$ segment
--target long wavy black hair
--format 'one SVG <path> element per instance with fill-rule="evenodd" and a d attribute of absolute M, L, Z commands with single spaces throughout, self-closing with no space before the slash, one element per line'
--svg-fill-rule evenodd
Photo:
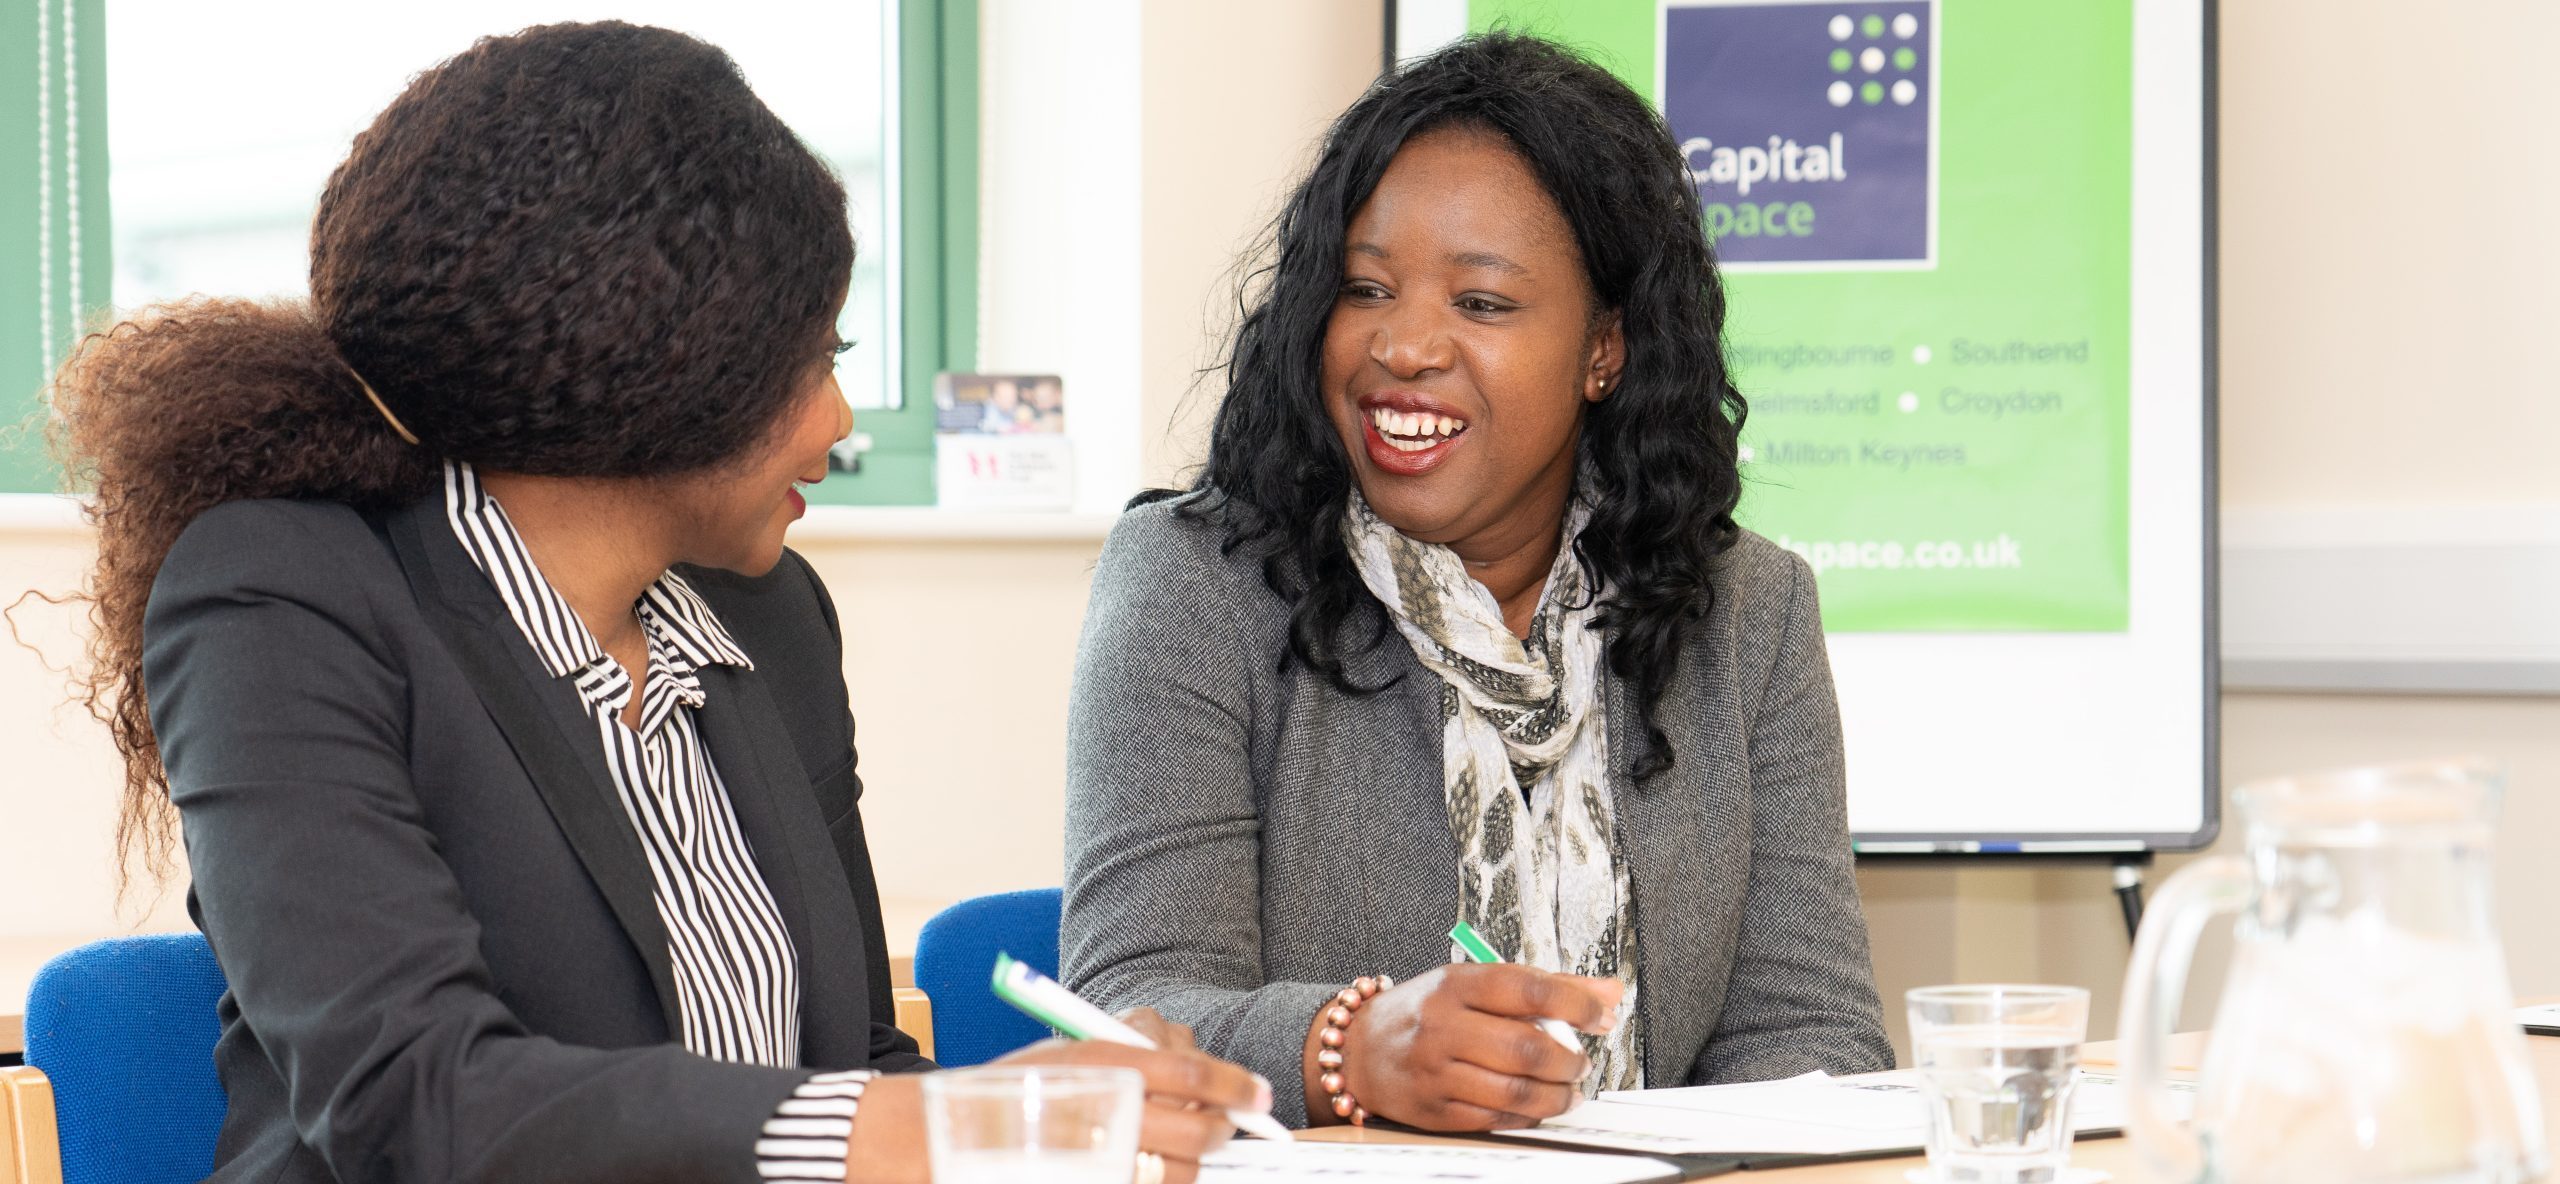
<path fill-rule="evenodd" d="M 1266 232 L 1222 371 L 1228 387 L 1213 422 L 1209 453 L 1180 512 L 1221 523 L 1227 550 L 1258 548 L 1266 582 L 1293 607 L 1288 654 L 1351 693 L 1373 693 L 1344 674 L 1344 654 L 1380 644 L 1391 634 L 1383 607 L 1362 583 L 1339 530 L 1353 484 L 1351 464 L 1323 405 L 1321 347 L 1343 278 L 1346 229 L 1402 146 L 1421 134 L 1454 127 L 1495 133 L 1528 164 L 1571 226 L 1599 312 L 1620 317 L 1627 359 L 1616 391 L 1587 410 L 1576 467 L 1597 503 L 1574 547 L 1599 587 L 1610 668 L 1635 687 L 1648 742 L 1634 769 L 1640 779 L 1669 768 L 1676 757 L 1654 711 L 1674 673 L 1687 629 L 1710 605 L 1713 561 L 1737 539 L 1738 441 L 1746 405 L 1729 381 L 1721 340 L 1725 301 L 1688 168 L 1661 117 L 1619 79 L 1565 48 L 1534 37 L 1499 31 L 1469 37 L 1381 79 L 1331 126 L 1318 160 Z M 1140 496 L 1139 504 L 1177 495 L 1162 489 Z"/>

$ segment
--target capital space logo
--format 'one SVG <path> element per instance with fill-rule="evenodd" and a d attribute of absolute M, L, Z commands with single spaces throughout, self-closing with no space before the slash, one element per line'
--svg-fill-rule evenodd
<path fill-rule="evenodd" d="M 1821 0 L 1667 0 L 1662 10 L 1660 88 L 1665 114 L 1697 186 L 1720 263 L 1736 270 L 1852 270 L 1923 269 L 1935 267 L 1937 0 L 1852 4 Z"/>

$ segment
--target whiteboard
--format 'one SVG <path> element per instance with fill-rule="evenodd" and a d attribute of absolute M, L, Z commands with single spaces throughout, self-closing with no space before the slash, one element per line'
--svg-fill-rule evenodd
<path fill-rule="evenodd" d="M 2213 6 L 2210 0 L 2131 0 L 2130 252 L 2127 343 L 2120 598 L 2105 628 L 1843 628 L 1833 612 L 1839 572 L 1820 576 L 1846 740 L 1850 825 L 1860 854 L 2103 854 L 2195 849 L 2211 841 L 2219 827 L 2214 495 L 2212 118 Z M 1409 0 L 1391 6 L 1392 56 L 1406 60 L 1495 21 L 1577 45 L 1663 102 L 1665 11 L 1704 3 L 1771 8 L 1797 0 L 1475 0 L 1473 4 Z M 2033 22 L 2041 6 L 2012 0 L 1910 0 L 1931 16 L 1920 44 L 1943 26 L 1977 31 L 1988 21 Z M 1845 21 L 1906 6 L 1806 3 Z M 1902 267 L 1934 268 L 1939 247 L 1933 206 L 1926 251 Z M 1747 318 L 1752 291 L 1735 284 L 1735 320 Z M 1641 45 L 1629 30 L 1657 30 Z"/>

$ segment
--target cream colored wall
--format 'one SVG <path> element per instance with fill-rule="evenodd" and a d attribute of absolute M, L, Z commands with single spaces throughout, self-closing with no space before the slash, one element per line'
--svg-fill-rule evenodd
<path fill-rule="evenodd" d="M 847 629 L 846 672 L 857 720 L 866 823 L 894 946 L 909 950 L 912 934 L 935 909 L 971 895 L 1062 882 L 1064 705 L 1097 543 L 916 544 L 817 544 L 803 547 L 834 594 Z"/>
<path fill-rule="evenodd" d="M 2560 498 L 2560 470 L 2541 454 L 2560 434 L 2560 362 L 2539 343 L 2560 317 L 2560 232 L 2542 213 L 2560 206 L 2554 147 L 2527 92 L 2533 0 L 2474 0 L 2431 22 L 2356 19 L 2341 11 L 2383 1 L 2252 0 L 2223 4 L 2223 483 L 2232 506 L 2543 502 Z M 968 894 L 1058 881 L 1064 699 L 1094 544 L 810 544 L 852 627 L 847 672 L 861 720 L 868 811 L 894 931 L 910 932 L 931 908 Z M 1379 55 L 1373 0 L 1325 0 L 1264 10 L 1152 0 L 1139 4 L 1142 107 L 1138 305 L 1129 322 L 1140 335 L 1143 479 L 1163 482 L 1197 457 L 1199 422 L 1184 406 L 1235 250 L 1270 211 L 1321 124 L 1364 85 Z M 2500 885 L 2516 984 L 2527 993 L 2560 993 L 2560 946 L 2524 915 L 2560 889 L 2560 701 L 2239 695 L 2226 703 L 2224 778 L 2458 751 L 2495 753 L 2515 768 Z M 1999 977 L 2083 982 L 2101 991 L 2097 1029 L 2108 1033 L 2126 944 L 2102 870 L 1876 868 L 1860 873 L 1886 997 L 1925 982 Z M 0 951 L 114 928 L 105 865 L 112 767 L 102 734 L 59 704 L 60 680 L 15 646 L 0 653 Z M 2475 224 L 2445 217 L 2403 231 L 2405 187 L 2384 183 L 2388 147 L 2418 145 L 2479 171 L 2455 192 Z M 86 545 L 78 535 L 0 532 L 0 594 L 75 583 Z M 60 660 L 71 640 L 39 612 L 34 638 Z M 180 921 L 165 904 L 145 925 Z M 2339 86 L 2344 61 L 2364 85 Z M 16 991 L 0 976 L 0 1011 Z"/>
<path fill-rule="evenodd" d="M 2391 0 L 2227 0 L 2221 6 L 2221 483 L 2226 508 L 2524 505 L 2559 503 L 2560 355 L 2548 346 L 2560 318 L 2560 151 L 2535 84 L 2534 40 L 2514 34 L 2548 15 L 2541 0 L 2466 0 L 2414 21 Z M 2467 752 L 2489 753 L 2512 766 L 2498 888 L 2513 982 L 2523 994 L 2560 994 L 2560 947 L 2540 909 L 2560 888 L 2560 699 L 2230 694 L 2224 703 L 2224 785 L 2272 774 Z M 1949 979 L 2027 978 L 2081 983 L 2097 989 L 2096 1033 L 2110 1035 L 2127 946 L 2105 869 L 1874 870 L 1861 874 L 1889 1005 L 1905 987 Z M 2421 200 L 2399 170 L 2419 158 L 2462 170 Z M 2194 975 L 2211 982 L 2226 962 L 2210 940 Z M 2192 1021 L 2210 1019 L 2210 992 L 2197 989 L 2187 1003 Z M 2238 849 L 2237 828 L 2228 824 L 2216 853 Z M 2153 883 L 2188 861 L 2168 857 Z"/>
<path fill-rule="evenodd" d="M 2553 941 L 2546 905 L 2560 893 L 2560 872 L 2551 858 L 2560 850 L 2560 704 L 2547 699 L 2246 694 L 2225 697 L 2223 779 L 2226 787 L 2281 774 L 2465 753 L 2491 754 L 2510 770 L 2495 888 L 2513 986 L 2520 995 L 2560 996 L 2560 942 Z M 2079 984 L 2093 989 L 2093 1037 L 2112 1037 L 2129 945 L 2106 868 L 2082 865 L 2039 870 L 2010 866 L 1968 870 L 1868 868 L 1859 877 L 1875 943 L 1878 980 L 1897 1047 L 1907 1050 L 1897 999 L 1907 988 L 1946 981 L 2047 981 Z M 2192 974 L 2184 1015 L 2190 1028 L 2210 1021 L 2216 1000 L 2213 985 L 2228 964 L 2228 927 L 2209 930 Z M 2243 837 L 2226 801 L 2225 831 L 2201 856 L 2164 856 L 2149 874 L 2149 889 L 2199 857 L 2241 853 Z"/>
<path fill-rule="evenodd" d="M 181 891 L 155 895 L 142 880 L 119 913 L 110 848 L 120 768 L 103 728 L 67 700 L 64 667 L 80 658 L 76 610 L 21 596 L 31 590 L 61 595 L 77 588 L 92 554 L 86 531 L 38 529 L 0 532 L 0 601 L 13 603 L 10 635 L 0 638 L 0 1012 L 14 1012 L 36 963 L 57 948 L 132 925 L 160 931 L 185 925 Z"/>
<path fill-rule="evenodd" d="M 2548 452 L 2560 430 L 2560 353 L 2550 346 L 2560 322 L 2560 218 L 2560 137 L 2552 134 L 2542 36 L 2553 11 L 2547 0 L 2464 0 L 2419 10 L 2396 0 L 2224 0 L 2222 98 L 2224 489 L 2227 504 L 2251 507 L 2385 503 L 2560 502 L 2560 469 Z"/>
<path fill-rule="evenodd" d="M 1210 362 L 1235 310 L 1235 262 L 1278 208 L 1287 187 L 1304 168 L 1323 129 L 1374 79 L 1382 58 L 1383 25 L 1377 0 L 1341 0 L 1265 5 L 1146 0 L 1144 40 L 1144 207 L 1147 212 L 1144 313 L 1143 466 L 1150 484 L 1172 485 L 1200 456 L 1218 387 L 1214 377 L 1195 383 L 1195 373 Z"/>

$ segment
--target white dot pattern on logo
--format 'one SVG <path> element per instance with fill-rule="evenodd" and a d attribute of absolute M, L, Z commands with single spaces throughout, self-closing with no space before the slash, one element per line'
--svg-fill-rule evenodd
<path fill-rule="evenodd" d="M 1942 0 L 1864 0 L 1857 9 L 1823 8 L 1797 0 L 1664 0 L 1662 64 L 1667 77 L 1685 80 L 1665 95 L 1667 118 L 1681 136 L 1720 256 L 1728 265 L 1930 260 L 1928 230 L 1936 200 L 1934 128 L 1922 90 L 1934 75 L 1934 47 L 1915 40 Z M 1828 193 L 1845 212 L 1825 225 L 1844 229 L 1814 242 L 1810 201 L 1803 201 L 1805 225 L 1789 231 L 1769 221 L 1769 210 Z M 1782 51 L 1755 62 L 1723 61 L 1724 47 L 1754 43 Z M 1765 150 L 1755 143 L 1771 129 L 1817 128 L 1807 143 L 1773 136 Z M 1860 180 L 1837 189 L 1797 188 L 1799 184 L 1843 181 Z M 1903 17 L 1915 27 L 1910 37 L 1895 37 Z M 1863 174 L 1845 165 L 1850 159 L 1865 161 Z"/>
<path fill-rule="evenodd" d="M 1892 21 L 1892 29 L 1896 38 L 1909 39 L 1916 35 L 1918 28 L 1918 19 L 1912 14 L 1907 12 L 1896 15 Z"/>

